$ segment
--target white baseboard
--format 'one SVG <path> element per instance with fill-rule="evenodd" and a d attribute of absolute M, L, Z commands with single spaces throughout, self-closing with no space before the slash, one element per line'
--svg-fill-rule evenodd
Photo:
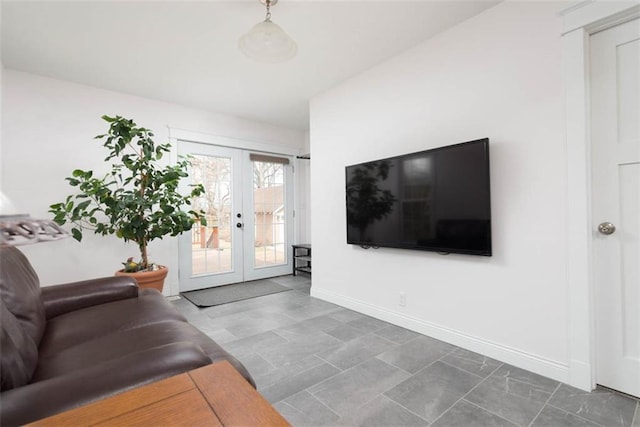
<path fill-rule="evenodd" d="M 312 286 L 311 291 L 312 296 L 393 324 L 489 357 L 514 366 L 566 383 L 570 383 L 569 366 L 523 351 L 477 337 L 469 335 L 407 315 L 389 310 L 326 290 L 316 288 Z"/>
<path fill-rule="evenodd" d="M 590 391 L 594 390 L 596 386 L 595 379 L 595 375 L 592 371 L 592 366 L 589 364 L 582 361 L 572 360 L 569 366 L 569 378 L 567 382 L 572 386 L 585 391 Z"/>

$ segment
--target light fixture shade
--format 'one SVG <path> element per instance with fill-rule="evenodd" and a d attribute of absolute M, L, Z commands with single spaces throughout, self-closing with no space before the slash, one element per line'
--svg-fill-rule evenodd
<path fill-rule="evenodd" d="M 64 230 L 53 221 L 33 219 L 28 214 L 19 214 L 10 199 L 0 191 L 0 246 L 13 246 L 37 243 L 43 241 L 51 241 L 69 237 L 69 233 Z"/>
<path fill-rule="evenodd" d="M 296 56 L 297 52 L 297 43 L 287 35 L 281 27 L 269 20 L 266 20 L 257 24 L 248 32 L 239 39 L 239 48 L 245 55 L 252 59 L 260 62 L 271 63 L 284 62 Z"/>
<path fill-rule="evenodd" d="M 40 220 L 31 218 L 29 215 L 24 214 L 20 215 L 0 215 L 0 245 L 5 246 L 14 246 L 38 243 L 38 242 L 53 241 L 69 237 L 69 233 L 64 230 L 54 222 L 50 220 Z"/>

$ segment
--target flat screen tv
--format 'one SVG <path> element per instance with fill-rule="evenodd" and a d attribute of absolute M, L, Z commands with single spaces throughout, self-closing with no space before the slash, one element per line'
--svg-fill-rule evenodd
<path fill-rule="evenodd" d="M 384 247 L 487 256 L 492 256 L 490 196 L 489 139 L 477 140 L 354 165 L 346 166 L 347 243 L 368 248 Z"/>

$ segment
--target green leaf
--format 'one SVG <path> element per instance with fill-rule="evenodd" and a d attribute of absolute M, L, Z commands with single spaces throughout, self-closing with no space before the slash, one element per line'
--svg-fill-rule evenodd
<path fill-rule="evenodd" d="M 82 233 L 80 230 L 76 228 L 72 228 L 72 230 L 71 230 L 73 238 L 79 242 L 81 242 L 82 238 Z"/>
<path fill-rule="evenodd" d="M 78 204 L 76 208 L 79 211 L 86 209 L 91 203 L 91 200 L 87 200 Z"/>

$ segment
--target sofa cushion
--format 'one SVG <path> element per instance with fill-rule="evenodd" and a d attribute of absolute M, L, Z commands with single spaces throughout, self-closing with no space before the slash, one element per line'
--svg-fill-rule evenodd
<path fill-rule="evenodd" d="M 20 425 L 114 395 L 118 393 L 194 369 L 211 362 L 194 343 L 182 342 L 158 347 L 141 352 L 125 355 L 121 358 L 94 365 L 84 369 L 76 369 L 67 373 L 45 381 L 35 382 L 2 393 L 2 405 L 0 405 L 0 425 L 5 426 Z M 91 420 L 85 420 L 87 425 Z"/>
<path fill-rule="evenodd" d="M 0 246 L 0 295 L 7 308 L 16 318 L 25 332 L 37 346 L 40 341 L 45 328 L 45 316 L 38 277 L 26 257 L 16 248 L 7 246 Z"/>
<path fill-rule="evenodd" d="M 0 345 L 1 352 L 0 371 L 0 382 L 2 391 L 8 390 L 25 385 L 30 381 L 38 362 L 38 356 L 37 347 L 30 336 L 25 331 L 18 320 L 6 307 L 3 300 L 0 298 L 0 322 L 1 326 Z"/>
<path fill-rule="evenodd" d="M 93 306 L 63 314 L 50 319 L 47 324 L 47 330 L 40 343 L 39 352 L 41 358 L 47 357 L 78 345 L 94 340 L 98 340 L 117 332 L 125 331 L 160 322 L 174 320 L 186 322 L 186 319 L 173 308 L 158 291 L 150 289 L 140 289 L 138 298 L 132 298 Z"/>
<path fill-rule="evenodd" d="M 179 320 L 167 320 L 136 327 L 126 330 L 119 330 L 97 336 L 92 339 L 77 343 L 64 349 L 54 352 L 49 352 L 41 346 L 41 355 L 38 365 L 33 377 L 32 381 L 36 382 L 56 377 L 78 369 L 82 369 L 121 358 L 126 355 L 138 353 L 157 347 L 180 342 L 189 342 L 201 349 L 211 362 L 227 360 L 255 387 L 255 382 L 244 366 L 236 359 L 214 341 L 187 322 Z M 49 327 L 42 342 L 48 342 L 47 333 L 58 334 Z M 67 326 L 58 325 L 52 328 Z"/>
<path fill-rule="evenodd" d="M 193 327 L 186 322 L 173 320 L 169 320 L 137 327 L 126 330 L 115 330 L 111 333 L 98 336 L 93 339 L 83 342 L 54 353 L 47 357 L 41 357 L 32 381 L 36 382 L 67 374 L 72 371 L 86 369 L 96 365 L 119 359 L 126 355 L 133 355 L 154 348 L 182 342 L 190 342 L 189 335 Z M 140 363 L 149 363 L 149 361 L 141 360 Z"/>

